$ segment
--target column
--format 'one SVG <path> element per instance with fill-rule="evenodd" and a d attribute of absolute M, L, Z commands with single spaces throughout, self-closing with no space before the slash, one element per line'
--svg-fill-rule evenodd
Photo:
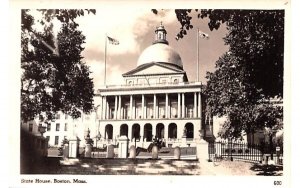
<path fill-rule="evenodd" d="M 182 118 L 185 118 L 185 93 L 182 93 Z"/>
<path fill-rule="evenodd" d="M 142 119 L 144 119 L 145 105 L 145 98 L 143 93 L 142 95 Z"/>
<path fill-rule="evenodd" d="M 128 138 L 131 143 L 132 137 L 132 125 L 128 125 Z"/>
<path fill-rule="evenodd" d="M 132 116 L 133 114 L 132 119 L 134 119 L 136 118 L 136 105 L 135 98 L 133 98 L 133 107 Z"/>
<path fill-rule="evenodd" d="M 140 125 L 140 131 L 141 141 L 144 141 L 144 125 Z"/>
<path fill-rule="evenodd" d="M 169 118 L 169 114 L 168 103 L 168 95 L 166 92 L 165 99 L 165 117 L 168 118 Z"/>
<path fill-rule="evenodd" d="M 108 119 L 109 105 L 107 95 L 105 98 L 105 109 L 104 113 L 105 119 Z"/>
<path fill-rule="evenodd" d="M 152 138 L 156 136 L 156 125 L 152 125 Z"/>
<path fill-rule="evenodd" d="M 110 109 L 109 107 L 109 103 L 106 96 L 106 119 L 109 119 L 109 115 L 110 113 L 109 114 Z"/>
<path fill-rule="evenodd" d="M 130 114 L 129 115 L 130 119 L 133 119 L 133 97 L 134 96 L 130 95 Z M 131 138 L 131 137 L 130 136 L 130 138 Z"/>
<path fill-rule="evenodd" d="M 159 99 L 156 95 L 156 118 L 159 118 L 159 104 L 158 106 L 159 102 Z"/>
<path fill-rule="evenodd" d="M 102 98 L 103 101 L 102 106 L 102 119 L 104 119 L 105 121 L 106 117 L 106 98 L 104 95 Z"/>
<path fill-rule="evenodd" d="M 201 118 L 202 120 L 202 112 L 201 114 L 202 110 L 202 105 L 201 98 L 201 94 L 199 91 L 198 96 L 198 118 Z"/>
<path fill-rule="evenodd" d="M 121 100 L 121 96 L 119 96 L 118 103 L 118 119 L 122 119 L 122 113 Z"/>
<path fill-rule="evenodd" d="M 194 94 L 194 102 L 193 115 L 194 118 L 197 118 L 197 96 L 195 91 Z"/>
<path fill-rule="evenodd" d="M 164 139 L 166 139 L 167 141 L 168 137 L 168 125 L 166 125 L 168 124 L 164 125 Z"/>
<path fill-rule="evenodd" d="M 143 116 L 145 120 L 147 117 L 147 99 L 148 98 L 144 97 L 144 105 L 145 103 L 144 108 L 144 113 Z"/>
<path fill-rule="evenodd" d="M 154 94 L 153 105 L 153 116 L 155 120 L 157 118 L 156 109 L 156 102 L 157 98 L 156 100 L 156 94 Z"/>
<path fill-rule="evenodd" d="M 114 119 L 117 119 L 117 113 L 118 115 L 117 111 L 118 113 L 117 106 L 118 108 L 117 103 L 118 99 L 117 101 L 117 96 L 115 96 L 115 108 L 114 115 Z"/>
<path fill-rule="evenodd" d="M 177 112 L 178 110 L 177 114 L 178 118 L 181 118 L 181 104 L 180 106 L 181 102 L 181 95 L 182 94 L 178 93 L 178 107 Z"/>

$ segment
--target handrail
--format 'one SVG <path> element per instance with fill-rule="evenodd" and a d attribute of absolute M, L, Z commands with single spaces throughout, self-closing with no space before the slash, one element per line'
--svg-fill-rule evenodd
<path fill-rule="evenodd" d="M 149 83 L 139 84 L 127 84 L 115 85 L 111 85 L 101 86 L 100 89 L 104 89 L 115 88 L 121 87 L 125 88 L 124 87 L 128 88 L 133 87 L 143 87 L 148 86 L 153 87 L 162 86 L 166 86 L 183 85 L 202 85 L 202 83 L 200 82 L 193 81 L 189 82 L 173 82 L 157 83 L 151 83 L 147 84 Z"/>

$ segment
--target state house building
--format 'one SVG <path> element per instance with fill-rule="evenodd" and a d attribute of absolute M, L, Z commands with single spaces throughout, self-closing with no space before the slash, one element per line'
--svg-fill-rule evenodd
<path fill-rule="evenodd" d="M 191 145 L 195 145 L 195 141 L 200 139 L 200 130 L 205 130 L 203 133 L 206 137 L 212 137 L 212 126 L 205 126 L 206 122 L 204 116 L 202 88 L 201 82 L 189 82 L 188 78 L 184 69 L 184 65 L 179 54 L 170 46 L 166 38 L 167 32 L 162 24 L 155 31 L 155 39 L 153 43 L 142 52 L 138 60 L 136 68 L 127 72 L 122 75 L 124 79 L 124 85 L 118 86 L 106 86 L 97 90 L 95 98 L 95 105 L 97 109 L 97 115 L 96 130 L 90 130 L 97 133 L 102 136 L 98 144 L 106 144 L 115 140 L 120 136 L 126 135 L 131 143 L 141 147 L 146 147 L 152 142 L 153 136 L 165 141 L 166 145 L 179 146 L 184 144 Z"/>
<path fill-rule="evenodd" d="M 65 115 L 60 113 L 57 119 L 47 126 L 47 131 L 44 135 L 49 139 L 49 145 L 58 146 L 64 138 L 68 138 L 76 136 L 81 140 L 80 145 L 84 146 L 85 143 L 84 138 L 88 129 L 90 130 L 90 135 L 96 143 L 93 146 L 101 147 L 110 144 L 117 144 L 119 137 L 124 135 L 128 137 L 129 141 L 129 146 L 134 145 L 146 148 L 152 141 L 155 136 L 164 141 L 167 146 L 194 146 L 196 141 L 200 139 L 200 129 L 207 140 L 213 137 L 213 128 L 212 119 L 205 116 L 204 109 L 205 103 L 202 92 L 202 86 L 201 82 L 189 82 L 180 56 L 169 44 L 166 37 L 167 32 L 162 24 L 155 31 L 155 38 L 153 43 L 142 52 L 138 60 L 136 68 L 123 74 L 124 81 L 123 85 L 117 86 L 105 86 L 96 90 L 94 101 L 96 111 L 89 115 L 84 114 L 80 119 L 73 120 Z M 24 124 L 23 127 L 31 127 L 31 131 L 33 125 L 42 125 L 37 119 L 33 124 L 29 122 Z"/>

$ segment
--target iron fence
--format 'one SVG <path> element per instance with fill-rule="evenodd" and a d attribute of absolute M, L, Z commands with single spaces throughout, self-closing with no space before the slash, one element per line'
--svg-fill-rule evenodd
<path fill-rule="evenodd" d="M 232 161 L 235 160 L 240 160 L 253 162 L 262 163 L 269 160 L 274 160 L 278 164 L 282 164 L 283 160 L 283 148 L 282 146 L 266 144 L 267 143 L 255 144 L 242 142 L 234 141 L 236 142 L 224 141 L 218 141 L 220 142 L 215 142 L 209 143 L 209 160 L 212 161 L 219 161 L 223 159 L 228 159 Z"/>

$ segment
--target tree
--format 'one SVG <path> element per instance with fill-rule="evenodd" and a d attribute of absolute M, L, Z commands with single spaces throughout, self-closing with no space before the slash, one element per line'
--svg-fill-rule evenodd
<path fill-rule="evenodd" d="M 180 39 L 187 35 L 189 30 L 193 28 L 192 22 L 193 16 L 196 12 L 198 18 L 209 18 L 208 27 L 212 30 L 218 30 L 221 24 L 226 24 L 228 32 L 224 39 L 225 44 L 229 46 L 229 52 L 236 57 L 238 57 L 241 63 L 248 69 L 250 76 L 250 80 L 258 89 L 262 89 L 263 94 L 268 97 L 273 97 L 277 95 L 282 97 L 283 93 L 283 67 L 284 45 L 284 10 L 230 10 L 212 9 L 206 10 L 178 9 L 174 11 L 181 26 L 180 30 L 175 38 Z M 153 12 L 157 14 L 157 10 L 152 10 Z"/>
<path fill-rule="evenodd" d="M 78 16 L 84 15 L 84 10 L 40 10 L 44 18 L 39 21 L 44 27 L 43 31 L 39 32 L 32 28 L 35 23 L 34 17 L 29 14 L 29 10 L 22 10 L 21 57 L 21 66 L 22 70 L 21 85 L 21 120 L 28 121 L 39 115 L 44 120 L 52 120 L 58 111 L 71 115 L 74 119 L 80 117 L 81 112 L 88 113 L 93 109 L 93 82 L 90 76 L 89 68 L 82 60 L 81 52 L 84 51 L 82 45 L 85 39 L 84 35 L 77 29 L 78 25 L 74 19 Z M 62 27 L 55 38 L 52 28 L 53 26 L 52 21 L 55 17 L 62 22 Z M 92 10 L 86 10 L 89 12 Z M 94 9 L 92 12 L 95 13 Z"/>
<path fill-rule="evenodd" d="M 208 82 L 204 92 L 207 97 L 206 104 L 207 102 L 207 113 L 219 116 L 226 116 L 227 120 L 222 126 L 219 136 L 226 138 L 241 138 L 243 132 L 248 133 L 253 133 L 257 130 L 265 129 L 270 130 L 270 140 L 273 132 L 282 128 L 283 109 L 282 106 L 276 104 L 271 100 L 267 99 L 262 93 L 262 91 L 257 89 L 254 84 L 250 84 L 249 78 L 250 76 L 245 67 L 238 63 L 238 59 L 230 54 L 228 53 L 220 58 L 216 63 L 216 71 L 207 75 Z"/>
<path fill-rule="evenodd" d="M 229 51 L 221 56 L 216 63 L 216 70 L 212 73 L 207 73 L 207 77 L 208 81 L 205 90 L 207 106 L 206 112 L 213 115 L 222 116 L 227 116 L 227 120 L 223 125 L 220 135 L 225 138 L 240 138 L 243 131 L 247 133 L 251 133 L 258 129 L 267 128 L 272 130 L 277 129 L 280 121 L 282 122 L 282 108 L 273 104 L 269 99 L 275 97 L 281 98 L 283 94 L 283 66 L 284 44 L 284 10 L 203 10 L 179 9 L 174 11 L 181 26 L 176 38 L 180 39 L 188 34 L 188 30 L 193 29 L 191 21 L 195 12 L 200 19 L 209 18 L 208 27 L 212 30 L 218 30 L 221 24 L 226 24 L 228 32 L 224 39 L 225 44 L 229 46 Z M 157 9 L 152 11 L 157 14 Z"/>

